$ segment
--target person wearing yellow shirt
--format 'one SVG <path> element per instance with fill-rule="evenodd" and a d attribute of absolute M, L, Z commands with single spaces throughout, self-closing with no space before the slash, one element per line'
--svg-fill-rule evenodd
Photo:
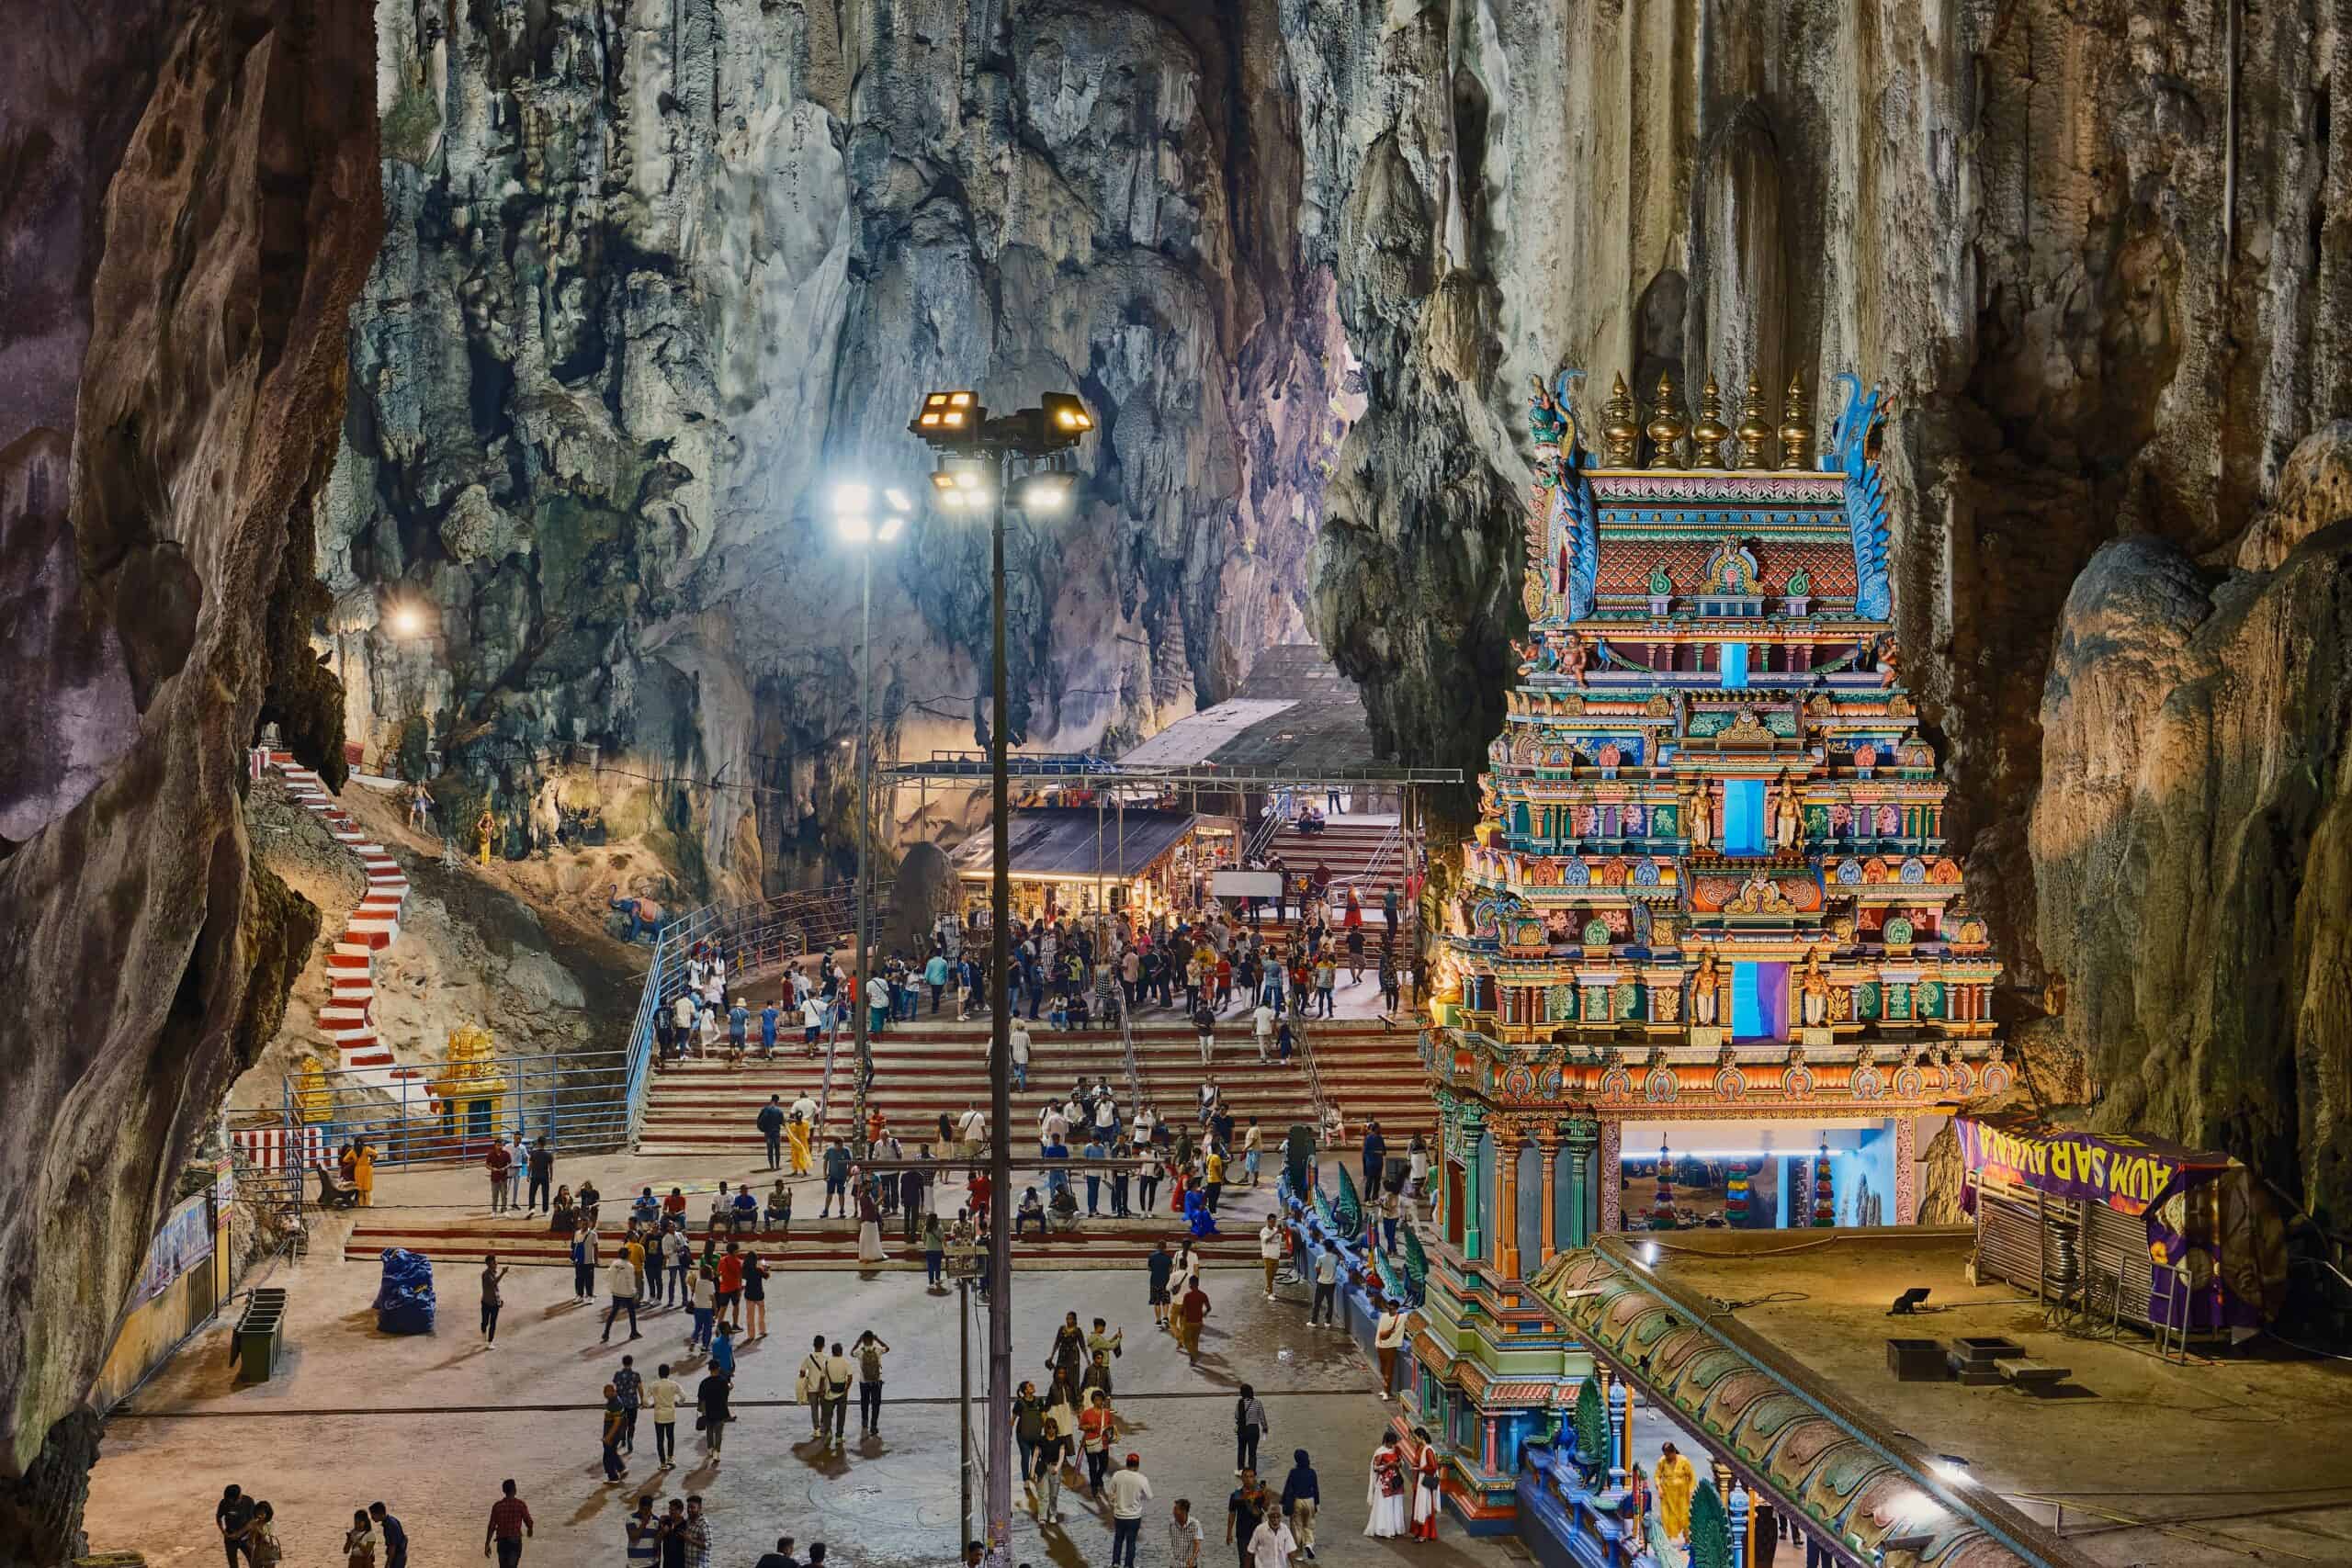
<path fill-rule="evenodd" d="M 1660 1520 L 1669 1540 L 1682 1540 L 1689 1532 L 1691 1503 L 1698 1479 L 1692 1463 L 1670 1442 L 1664 1444 L 1654 1475 Z"/>
<path fill-rule="evenodd" d="M 1222 1150 L 1212 1145 L 1204 1161 L 1204 1201 L 1206 1210 L 1213 1214 L 1217 1212 L 1220 1196 L 1225 1178 L 1226 1161 Z"/>

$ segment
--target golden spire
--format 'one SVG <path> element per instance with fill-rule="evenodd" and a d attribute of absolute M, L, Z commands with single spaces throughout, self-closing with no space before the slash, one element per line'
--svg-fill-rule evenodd
<path fill-rule="evenodd" d="M 1747 381 L 1738 425 L 1736 432 L 1738 443 L 1736 468 L 1743 469 L 1763 469 L 1770 467 L 1765 446 L 1774 434 L 1765 416 L 1765 408 L 1758 379 L 1752 374 Z"/>
<path fill-rule="evenodd" d="M 1680 466 L 1678 448 L 1687 428 L 1679 403 L 1679 394 L 1669 372 L 1661 372 L 1652 419 L 1646 429 L 1654 448 L 1649 465 L 1653 468 L 1674 468 Z"/>
<path fill-rule="evenodd" d="M 1793 373 L 1784 398 L 1783 418 L 1779 433 L 1782 449 L 1781 467 L 1785 469 L 1807 469 L 1812 468 L 1814 428 L 1807 419 L 1804 397 L 1799 376 Z"/>
<path fill-rule="evenodd" d="M 1637 422 L 1638 412 L 1621 372 L 1615 378 L 1612 391 L 1602 411 L 1603 421 L 1601 432 L 1605 445 L 1604 466 L 1614 468 L 1630 468 L 1637 466 L 1637 445 L 1641 431 Z"/>
<path fill-rule="evenodd" d="M 1716 380 L 1711 374 L 1704 384 L 1701 397 L 1699 420 L 1692 429 L 1691 467 L 1695 468 L 1719 468 L 1723 467 L 1722 444 L 1732 434 L 1721 420 L 1721 395 Z"/>

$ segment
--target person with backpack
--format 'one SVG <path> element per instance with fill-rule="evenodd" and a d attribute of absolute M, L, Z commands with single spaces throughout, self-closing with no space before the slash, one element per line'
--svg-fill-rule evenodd
<path fill-rule="evenodd" d="M 1262 1401 L 1257 1396 L 1252 1384 L 1243 1383 L 1239 1387 L 1235 1412 L 1237 1445 L 1236 1455 L 1236 1474 L 1255 1473 L 1260 1438 L 1271 1428 L 1271 1421 Z"/>
<path fill-rule="evenodd" d="M 713 1465 L 719 1461 L 725 1424 L 730 1419 L 731 1371 L 720 1368 L 715 1363 L 698 1386 L 696 1402 L 698 1412 L 697 1426 L 704 1433 L 707 1453 Z"/>
<path fill-rule="evenodd" d="M 823 1364 L 823 1383 L 826 1404 L 826 1419 L 831 1449 L 839 1451 L 843 1446 L 848 1398 L 854 1376 L 853 1363 L 845 1357 L 841 1342 L 834 1341 Z"/>
<path fill-rule="evenodd" d="M 813 1337 L 811 1349 L 799 1367 L 796 1381 L 796 1397 L 807 1404 L 809 1412 L 812 1435 L 823 1436 L 825 1428 L 825 1342 L 822 1334 Z"/>
<path fill-rule="evenodd" d="M 882 1357 L 891 1348 L 869 1329 L 862 1333 L 855 1345 L 862 1436 L 870 1437 L 878 1436 L 878 1426 L 882 1404 L 883 1368 Z"/>

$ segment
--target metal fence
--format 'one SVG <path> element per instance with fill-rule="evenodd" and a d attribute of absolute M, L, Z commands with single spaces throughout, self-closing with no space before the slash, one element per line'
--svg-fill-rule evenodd
<path fill-rule="evenodd" d="M 465 1066 L 465 1080 L 436 1085 L 419 1070 L 345 1069 L 286 1080 L 284 1116 L 288 1128 L 318 1128 L 330 1163 L 346 1145 L 363 1139 L 375 1150 L 378 1164 L 398 1167 L 479 1159 L 494 1141 L 509 1140 L 515 1133 L 566 1151 L 608 1150 L 627 1143 L 630 1123 L 628 1052 L 615 1051 L 502 1055 Z"/>

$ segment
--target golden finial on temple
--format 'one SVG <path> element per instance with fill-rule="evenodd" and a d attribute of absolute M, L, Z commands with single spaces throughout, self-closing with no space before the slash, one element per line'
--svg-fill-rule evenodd
<path fill-rule="evenodd" d="M 1673 468 L 1680 466 L 1679 447 L 1687 428 L 1671 372 L 1661 372 L 1652 419 L 1646 429 L 1653 446 L 1649 467 L 1653 468 Z"/>
<path fill-rule="evenodd" d="M 1711 373 L 1702 389 L 1700 403 L 1700 416 L 1691 432 L 1692 443 L 1690 466 L 1695 468 L 1721 468 L 1724 465 L 1721 446 L 1732 433 L 1721 421 L 1721 396 L 1717 382 Z"/>
<path fill-rule="evenodd" d="M 1621 372 L 1616 376 L 1611 396 L 1603 407 L 1601 433 L 1605 446 L 1604 466 L 1618 468 L 1630 468 L 1637 466 L 1637 446 L 1641 432 L 1638 423 L 1638 412 Z"/>
<path fill-rule="evenodd" d="M 1736 467 L 1742 469 L 1765 469 L 1771 466 L 1765 447 L 1774 433 L 1767 419 L 1759 380 L 1752 374 L 1747 381 L 1736 434 L 1738 443 Z"/>
<path fill-rule="evenodd" d="M 1783 418 L 1779 433 L 1781 445 L 1781 468 L 1785 469 L 1810 469 L 1813 466 L 1814 428 L 1808 420 L 1804 396 L 1799 376 L 1793 373 L 1784 397 Z"/>

